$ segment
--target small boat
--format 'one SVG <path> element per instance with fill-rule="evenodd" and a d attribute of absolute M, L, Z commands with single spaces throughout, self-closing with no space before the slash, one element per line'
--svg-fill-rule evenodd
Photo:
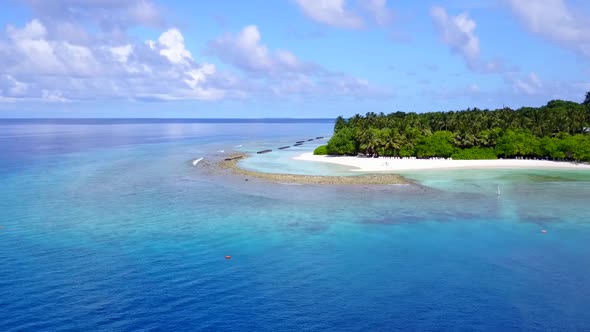
<path fill-rule="evenodd" d="M 501 194 L 499 184 L 497 187 L 497 195 L 500 196 Z"/>
<path fill-rule="evenodd" d="M 202 156 L 201 158 L 195 159 L 192 163 L 193 166 L 196 166 L 200 161 L 204 159 Z"/>
<path fill-rule="evenodd" d="M 231 259 L 231 256 L 230 255 L 226 255 L 225 257 L 224 255 L 225 259 L 229 259 L 227 260 Z"/>
<path fill-rule="evenodd" d="M 281 150 L 289 148 L 291 146 L 282 146 L 284 147 L 280 147 L 277 149 Z"/>
<path fill-rule="evenodd" d="M 272 151 L 271 149 L 267 149 L 267 150 L 258 151 L 257 154 L 262 154 L 267 153 Z"/>

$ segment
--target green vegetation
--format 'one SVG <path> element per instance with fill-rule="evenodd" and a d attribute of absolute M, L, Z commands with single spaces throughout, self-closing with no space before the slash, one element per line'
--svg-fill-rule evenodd
<path fill-rule="evenodd" d="M 505 108 L 492 111 L 488 110 L 471 109 L 455 112 L 434 112 L 421 114 L 398 112 L 386 115 L 382 114 L 368 113 L 364 116 L 357 115 L 347 120 L 342 117 L 337 118 L 334 128 L 334 134 L 328 143 L 325 152 L 331 155 L 372 155 L 427 158 L 434 157 L 450 157 L 457 159 L 537 158 L 555 160 L 590 161 L 590 91 L 582 103 L 554 100 L 539 108 L 524 107 L 517 110 Z"/>
<path fill-rule="evenodd" d="M 457 160 L 469 160 L 482 159 L 484 160 L 497 159 L 498 157 L 495 149 L 491 148 L 487 148 L 473 147 L 474 148 L 465 149 L 456 151 L 451 157 Z"/>
<path fill-rule="evenodd" d="M 315 155 L 327 155 L 328 153 L 327 145 L 323 145 L 316 148 L 313 153 Z"/>
<path fill-rule="evenodd" d="M 329 141 L 327 145 L 327 152 L 331 155 L 346 155 L 355 154 L 358 149 L 358 144 L 355 138 L 355 133 L 351 128 L 344 127 L 334 133 L 333 137 Z"/>

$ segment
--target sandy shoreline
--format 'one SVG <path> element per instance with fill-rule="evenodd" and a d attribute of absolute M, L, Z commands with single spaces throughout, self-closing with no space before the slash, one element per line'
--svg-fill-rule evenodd
<path fill-rule="evenodd" d="M 289 174 L 269 173 L 258 172 L 245 169 L 238 166 L 238 162 L 242 159 L 248 156 L 243 153 L 236 153 L 224 156 L 224 159 L 213 163 L 205 162 L 202 164 L 215 172 L 228 172 L 234 175 L 244 176 L 246 181 L 248 177 L 279 183 L 309 184 L 332 185 L 378 185 L 401 184 L 407 184 L 411 182 L 401 176 L 393 174 L 372 174 L 356 176 L 326 176 L 304 175 Z"/>
<path fill-rule="evenodd" d="M 439 159 L 435 160 L 427 159 L 404 159 L 382 158 L 337 157 L 312 155 L 314 154 L 310 152 L 293 158 L 296 160 L 331 163 L 352 167 L 351 171 L 364 172 L 403 171 L 422 170 L 445 169 L 571 169 L 590 170 L 590 165 L 586 164 L 578 164 L 571 162 L 559 162 L 543 160 L 497 159 L 499 160 L 451 160 Z"/>

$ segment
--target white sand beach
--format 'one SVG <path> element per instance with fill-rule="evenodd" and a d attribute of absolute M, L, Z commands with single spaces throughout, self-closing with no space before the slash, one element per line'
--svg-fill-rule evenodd
<path fill-rule="evenodd" d="M 444 169 L 486 169 L 484 168 L 496 169 L 585 169 L 590 171 L 590 165 L 570 162 L 561 162 L 542 160 L 508 159 L 488 160 L 460 160 L 438 159 L 397 159 L 385 157 L 377 158 L 344 157 L 322 156 L 314 155 L 310 152 L 293 158 L 297 160 L 331 163 L 353 167 L 352 171 L 365 172 L 388 171 L 402 171 L 421 170 Z"/>

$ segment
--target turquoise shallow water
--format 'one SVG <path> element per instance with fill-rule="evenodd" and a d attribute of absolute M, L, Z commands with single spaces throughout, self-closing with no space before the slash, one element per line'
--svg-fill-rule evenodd
<path fill-rule="evenodd" d="M 407 174 L 417 185 L 373 187 L 338 187 L 274 184 L 208 175 L 202 168 L 190 166 L 193 158 L 213 156 L 231 148 L 249 152 L 331 132 L 331 123 L 112 124 L 0 125 L 0 211 L 0 331 L 109 330 L 384 330 L 589 330 L 590 316 L 586 308 L 590 292 L 589 221 L 590 175 L 580 171 L 444 171 Z M 346 172 L 330 164 L 315 169 L 289 159 L 297 150 L 258 156 L 248 161 L 247 167 L 268 170 L 286 166 L 300 173 Z M 496 187 L 501 187 L 502 195 L 497 198 Z M 311 144 L 299 149 L 309 152 Z"/>

